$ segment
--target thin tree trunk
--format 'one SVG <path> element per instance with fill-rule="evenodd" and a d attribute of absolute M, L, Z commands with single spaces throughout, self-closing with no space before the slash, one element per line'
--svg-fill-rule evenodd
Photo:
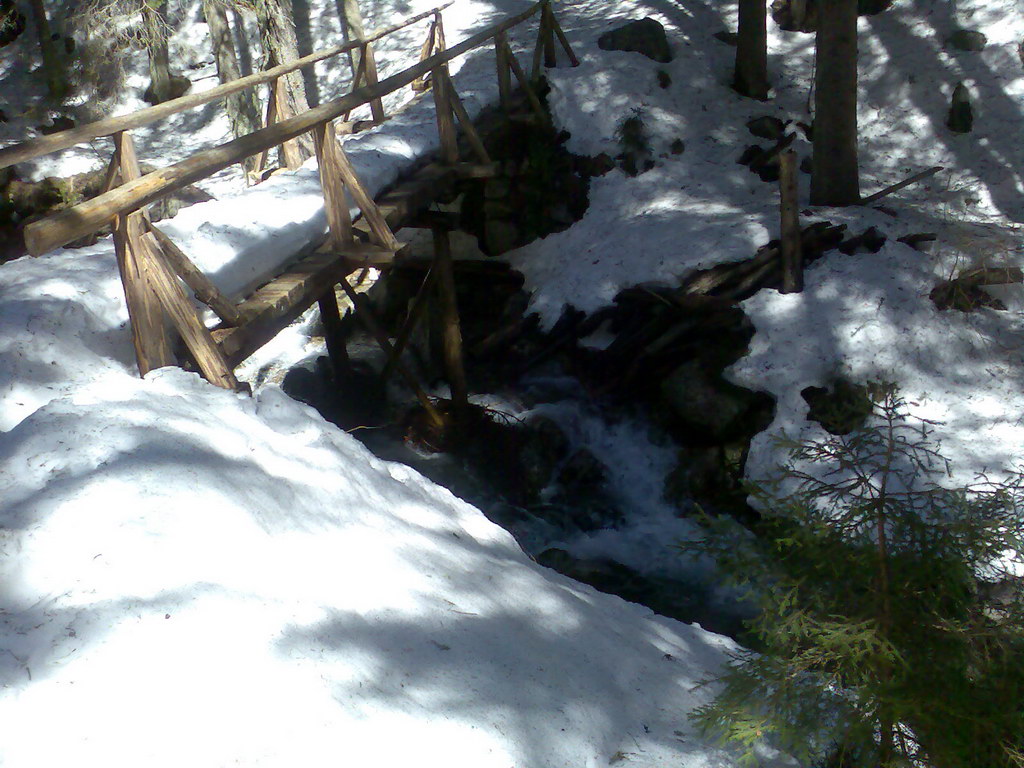
<path fill-rule="evenodd" d="M 815 108 L 811 195 L 811 205 L 844 206 L 858 204 L 860 197 L 857 151 L 857 0 L 819 0 L 816 45 Z"/>
<path fill-rule="evenodd" d="M 203 0 L 203 10 L 208 26 L 220 83 L 224 83 L 240 78 L 241 73 L 225 6 L 218 0 Z M 232 128 L 233 136 L 239 137 L 259 129 L 261 125 L 259 101 L 255 89 L 248 89 L 228 96 L 225 100 L 225 106 Z M 248 158 L 243 164 L 248 171 L 254 168 L 256 158 Z"/>
<path fill-rule="evenodd" d="M 739 15 L 737 48 L 735 64 L 734 87 L 741 95 L 760 100 L 767 100 L 769 88 L 767 70 L 767 23 L 766 0 L 739 0 Z"/>
<path fill-rule="evenodd" d="M 148 0 L 143 6 L 143 20 L 146 30 L 146 41 L 151 81 L 146 98 L 153 104 L 159 104 L 172 98 L 168 43 L 167 0 Z"/>
<path fill-rule="evenodd" d="M 43 62 L 43 68 L 46 79 L 49 94 L 55 101 L 61 101 L 68 93 L 68 83 L 62 64 L 62 57 L 55 44 L 43 0 L 32 0 L 31 5 Z"/>
<path fill-rule="evenodd" d="M 346 42 L 365 38 L 365 30 L 359 0 L 340 0 L 340 7 L 342 18 L 343 30 Z M 350 64 L 353 78 L 355 78 L 359 66 L 361 53 L 359 49 L 354 49 L 350 54 Z"/>
<path fill-rule="evenodd" d="M 262 68 L 266 69 L 298 59 L 298 51 L 290 0 L 260 0 L 257 11 L 257 17 L 264 57 Z M 279 119 L 300 114 L 309 110 L 301 71 L 295 71 L 280 78 L 279 82 L 284 91 L 283 103 L 288 115 L 279 115 Z M 312 139 L 305 134 L 296 140 L 303 160 L 315 154 Z"/>

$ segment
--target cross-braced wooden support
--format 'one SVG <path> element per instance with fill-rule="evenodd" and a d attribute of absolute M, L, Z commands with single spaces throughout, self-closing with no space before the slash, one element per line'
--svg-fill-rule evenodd
<path fill-rule="evenodd" d="M 541 75 L 541 61 L 546 68 L 552 68 L 557 66 L 557 57 L 556 38 L 561 45 L 572 67 L 579 66 L 579 61 L 558 22 L 554 14 L 551 4 L 551 0 L 545 0 L 542 5 L 539 29 L 533 57 L 532 79 L 536 80 Z"/>

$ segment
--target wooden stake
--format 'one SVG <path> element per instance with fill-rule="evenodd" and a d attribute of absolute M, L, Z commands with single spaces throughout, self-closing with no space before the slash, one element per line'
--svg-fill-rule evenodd
<path fill-rule="evenodd" d="M 782 282 L 781 293 L 797 293 L 803 290 L 803 265 L 797 191 L 797 157 L 795 151 L 787 150 L 780 155 L 781 239 L 781 248 Z"/>
<path fill-rule="evenodd" d="M 378 245 L 386 249 L 397 252 L 401 247 L 387 223 L 384 215 L 362 183 L 342 148 L 335 138 L 333 144 L 334 166 L 340 179 L 356 204 L 360 209 L 370 229 L 372 240 Z"/>
<path fill-rule="evenodd" d="M 407 345 L 416 326 L 421 318 L 437 276 L 437 270 L 431 267 L 428 271 L 415 298 L 404 323 L 396 339 L 391 356 L 388 360 L 381 374 L 382 381 L 386 380 L 394 368 L 395 362 L 402 353 Z"/>
<path fill-rule="evenodd" d="M 862 199 L 859 204 L 862 205 L 867 205 L 917 182 L 929 177 L 943 170 L 945 167 L 936 166 L 916 174 L 902 181 L 887 187 L 882 190 Z"/>
<path fill-rule="evenodd" d="M 188 257 L 162 230 L 149 223 L 148 230 L 152 233 L 161 252 L 176 273 L 194 293 L 196 298 L 211 308 L 227 325 L 236 326 L 240 324 L 241 318 L 237 308 Z"/>
<path fill-rule="evenodd" d="M 433 84 L 432 91 L 434 96 L 436 115 L 441 151 L 441 158 L 444 163 L 451 164 L 458 163 L 459 157 L 455 129 L 450 98 L 449 82 L 446 77 L 446 70 L 442 67 L 438 67 L 433 72 Z"/>
<path fill-rule="evenodd" d="M 348 367 L 349 363 L 342 322 L 335 292 L 333 287 L 318 300 L 320 315 L 324 328 L 324 337 L 336 382 Z"/>
<path fill-rule="evenodd" d="M 276 96 L 277 88 L 277 79 L 270 82 L 265 121 L 264 127 L 266 128 L 277 122 L 277 100 Z M 252 174 L 258 182 L 269 161 L 270 148 L 269 147 L 260 152 Z"/>
<path fill-rule="evenodd" d="M 202 374 L 211 383 L 226 389 L 240 389 L 239 384 L 219 347 L 208 330 L 204 325 L 176 277 L 160 256 L 160 248 L 155 236 L 148 232 L 140 241 L 141 260 L 155 292 L 160 302 L 195 358 Z"/>
<path fill-rule="evenodd" d="M 379 345 L 389 356 L 393 358 L 393 349 L 386 335 L 377 320 L 375 314 L 363 295 L 358 293 L 348 284 L 347 280 L 342 280 L 340 284 L 356 309 L 356 317 L 375 337 Z M 396 357 L 394 367 L 414 392 L 418 400 L 430 419 L 434 427 L 441 429 L 444 425 L 444 420 L 416 379 L 406 366 Z"/>
<path fill-rule="evenodd" d="M 365 56 L 360 55 L 350 91 L 355 91 L 365 79 L 366 75 L 366 61 Z M 347 123 L 350 118 L 352 110 L 347 110 L 341 117 L 342 123 Z"/>
<path fill-rule="evenodd" d="M 436 20 L 431 22 L 427 37 L 421 48 L 419 61 L 421 62 L 433 55 L 436 36 L 437 25 Z M 414 92 L 421 92 L 426 90 L 429 86 L 428 79 L 424 76 L 413 81 L 411 87 Z"/>
<path fill-rule="evenodd" d="M 550 1 L 546 2 L 542 11 L 542 19 L 546 19 L 543 25 L 543 30 L 544 66 L 547 68 L 553 68 L 557 66 L 557 61 L 555 41 L 555 23 Z"/>
<path fill-rule="evenodd" d="M 326 121 L 316 127 L 312 131 L 318 164 L 319 175 L 329 229 L 329 245 L 335 247 L 340 247 L 352 243 L 353 239 L 351 215 L 346 197 L 339 157 L 340 151 L 332 121 Z"/>
<path fill-rule="evenodd" d="M 519 63 L 508 44 L 506 43 L 505 48 L 507 59 L 510 66 L 527 98 L 532 110 L 542 122 L 546 123 L 548 118 L 538 98 L 534 92 L 531 85 Z"/>
<path fill-rule="evenodd" d="M 552 10 L 550 16 L 550 22 L 559 41 L 570 62 L 572 67 L 577 67 L 580 63 Z"/>
<path fill-rule="evenodd" d="M 512 75 L 508 58 L 508 49 L 505 34 L 500 32 L 495 38 L 495 48 L 497 75 L 500 103 L 503 110 L 507 112 L 511 109 L 511 98 L 512 92 L 511 79 Z"/>
<path fill-rule="evenodd" d="M 372 49 L 369 43 L 365 43 L 362 47 L 362 51 L 361 60 L 365 62 L 365 78 L 367 86 L 371 88 L 375 87 L 378 83 L 378 73 Z M 385 114 L 381 97 L 376 97 L 370 101 L 371 110 L 371 114 L 374 121 L 379 123 L 385 121 Z"/>
<path fill-rule="evenodd" d="M 445 88 L 454 112 L 460 123 L 471 148 L 481 163 L 489 164 L 491 159 L 475 126 L 464 105 L 456 91 L 449 76 L 445 73 Z"/>
<path fill-rule="evenodd" d="M 144 264 L 141 259 L 141 240 L 145 224 L 143 211 L 137 211 L 127 215 L 120 215 L 116 218 L 114 230 L 115 251 L 126 300 L 139 372 L 143 375 L 157 368 L 175 363 L 159 304 L 147 280 Z M 123 181 L 129 181 L 139 177 L 140 173 L 132 139 L 127 132 L 119 132 L 113 136 L 120 165 L 119 172 Z"/>
<path fill-rule="evenodd" d="M 438 293 L 441 304 L 442 322 L 442 339 L 445 371 L 451 389 L 452 401 L 457 408 L 464 408 L 468 403 L 468 393 L 462 355 L 462 340 L 448 231 L 439 227 L 432 230 L 438 279 Z"/>
<path fill-rule="evenodd" d="M 547 13 L 547 4 L 546 0 L 542 2 L 539 23 L 538 32 L 533 53 L 531 75 L 531 80 L 536 81 L 540 76 L 545 44 L 546 29 L 548 24 Z"/>

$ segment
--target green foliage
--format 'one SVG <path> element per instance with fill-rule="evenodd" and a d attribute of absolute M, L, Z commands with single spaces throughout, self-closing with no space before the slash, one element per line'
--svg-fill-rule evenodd
<path fill-rule="evenodd" d="M 806 763 L 832 750 L 839 766 L 1007 767 L 1024 765 L 1024 601 L 1011 570 L 1021 564 L 1023 478 L 1018 471 L 1003 483 L 984 481 L 966 488 L 947 489 L 934 482 L 949 471 L 923 420 L 912 420 L 893 386 L 872 386 L 877 416 L 855 432 L 808 444 L 787 443 L 791 458 L 772 483 L 755 490 L 768 514 L 754 535 L 722 520 L 707 519 L 709 547 L 735 583 L 744 586 L 761 607 L 751 627 L 760 652 L 736 656 L 721 679 L 719 698 L 693 715 L 705 732 L 745 747 L 747 764 L 756 764 L 752 747 L 765 738 Z"/>

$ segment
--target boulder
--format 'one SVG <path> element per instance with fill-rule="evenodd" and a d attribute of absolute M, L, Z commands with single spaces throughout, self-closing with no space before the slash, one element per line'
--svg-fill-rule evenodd
<path fill-rule="evenodd" d="M 667 409 L 669 418 L 687 433 L 688 442 L 706 445 L 724 444 L 744 434 L 752 434 L 767 426 L 761 407 L 767 405 L 766 396 L 750 391 L 726 381 L 719 375 L 710 371 L 708 365 L 700 359 L 693 359 L 680 365 L 660 382 L 659 402 Z"/>
<path fill-rule="evenodd" d="M 632 21 L 623 26 L 605 33 L 598 38 L 598 46 L 603 50 L 615 50 L 640 53 L 657 62 L 666 63 L 673 59 L 663 25 L 653 18 L 647 17 L 641 20 Z"/>
<path fill-rule="evenodd" d="M 835 435 L 846 435 L 863 426 L 874 409 L 868 387 L 842 378 L 838 378 L 825 387 L 808 387 L 801 391 L 801 395 L 809 407 L 807 419 L 818 423 L 829 433 Z"/>
<path fill-rule="evenodd" d="M 780 140 L 783 136 L 785 132 L 785 123 L 779 118 L 772 116 L 763 116 L 747 121 L 746 126 L 752 135 L 774 141 Z"/>

